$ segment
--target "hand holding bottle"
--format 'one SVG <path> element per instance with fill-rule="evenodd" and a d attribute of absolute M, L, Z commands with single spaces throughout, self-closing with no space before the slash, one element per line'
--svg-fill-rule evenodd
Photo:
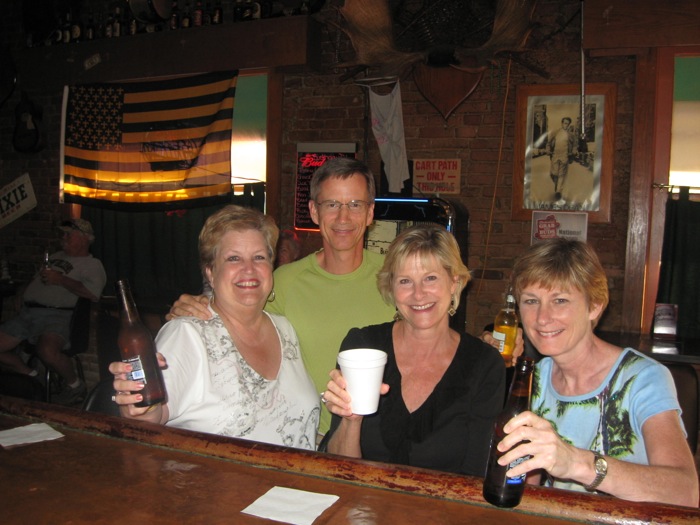
<path fill-rule="evenodd" d="M 593 453 L 586 450 L 582 450 L 564 442 L 549 422 L 530 411 L 525 411 L 512 418 L 504 427 L 505 437 L 498 443 L 497 448 L 503 455 L 498 459 L 498 463 L 503 466 L 516 463 L 506 474 L 511 477 L 523 475 L 536 470 L 542 469 L 558 479 L 574 479 L 578 478 L 571 466 L 592 464 L 588 457 Z M 517 462 L 522 457 L 528 457 L 527 462 Z"/>
<path fill-rule="evenodd" d="M 40 277 L 43 284 L 50 285 L 61 285 L 63 278 L 63 274 L 55 270 L 42 268 L 40 271 Z"/>
<path fill-rule="evenodd" d="M 521 441 L 512 442 L 519 435 L 515 434 L 510 436 L 510 443 L 504 443 L 508 437 L 506 433 L 507 426 L 514 417 L 529 410 L 534 362 L 531 358 L 519 357 L 515 367 L 515 372 L 504 409 L 497 417 L 494 426 L 487 465 L 487 469 L 483 485 L 483 496 L 489 503 L 501 507 L 514 507 L 519 504 L 524 490 L 526 469 L 517 467 L 523 462 L 527 460 L 527 455 L 516 455 L 519 448 L 515 445 Z M 503 453 L 514 446 L 515 450 Z"/>
<path fill-rule="evenodd" d="M 525 351 L 523 329 L 518 327 L 516 332 L 515 347 L 510 361 L 506 359 L 505 360 L 506 367 L 515 366 L 518 357 L 522 355 Z M 493 330 L 485 330 L 480 337 L 481 340 L 500 351 L 501 342 L 493 337 Z"/>
<path fill-rule="evenodd" d="M 129 283 L 125 280 L 119 280 L 116 285 L 117 294 L 121 304 L 121 324 L 118 336 L 118 343 L 123 363 L 129 365 L 127 380 L 131 381 L 132 385 L 141 385 L 137 392 L 141 399 L 134 402 L 137 407 L 149 407 L 164 402 L 166 397 L 165 385 L 161 371 L 161 365 L 157 355 L 155 344 L 152 335 L 141 321 L 136 305 L 131 294 Z M 119 391 L 126 390 L 133 392 L 130 388 L 118 388 L 115 383 L 115 390 Z M 127 367 L 115 367 L 121 374 Z"/>
<path fill-rule="evenodd" d="M 143 382 L 130 379 L 134 370 L 132 364 L 124 362 L 118 361 L 109 364 L 109 371 L 114 375 L 113 387 L 115 391 L 114 402 L 123 408 L 123 413 L 126 417 L 139 418 L 145 414 L 153 412 L 157 405 L 145 406 L 138 406 L 136 405 L 143 402 L 143 396 L 141 392 L 145 386 Z M 157 362 L 160 369 L 167 369 L 167 362 L 164 356 L 160 353 L 156 353 Z M 159 420 L 153 422 L 160 422 L 160 413 L 154 419 Z"/>

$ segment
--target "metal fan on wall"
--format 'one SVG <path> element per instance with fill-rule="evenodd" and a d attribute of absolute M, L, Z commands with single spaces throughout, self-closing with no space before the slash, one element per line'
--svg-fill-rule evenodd
<path fill-rule="evenodd" d="M 342 30 L 349 38 L 355 51 L 355 58 L 338 65 L 350 69 L 345 78 L 351 78 L 370 68 L 381 76 L 404 76 L 411 73 L 421 94 L 446 118 L 476 89 L 485 69 L 502 54 L 522 52 L 532 28 L 532 15 L 537 0 L 345 0 L 344 6 L 338 8 L 341 18 L 339 22 L 328 20 L 328 23 Z"/>

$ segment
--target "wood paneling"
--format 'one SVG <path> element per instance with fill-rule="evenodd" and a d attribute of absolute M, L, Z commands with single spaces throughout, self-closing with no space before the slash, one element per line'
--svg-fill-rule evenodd
<path fill-rule="evenodd" d="M 649 228 L 649 196 L 651 191 L 653 158 L 654 159 L 653 142 L 656 66 L 656 51 L 652 49 L 637 55 L 637 67 L 635 85 L 634 118 L 634 128 L 632 140 L 632 152 L 629 200 L 629 218 L 621 326 L 622 332 L 639 333 L 641 330 Z"/>
<path fill-rule="evenodd" d="M 698 44 L 700 40 L 700 2 L 696 0 L 676 0 L 670 1 L 648 0 L 585 0 L 584 4 L 584 48 L 591 49 L 674 46 Z"/>

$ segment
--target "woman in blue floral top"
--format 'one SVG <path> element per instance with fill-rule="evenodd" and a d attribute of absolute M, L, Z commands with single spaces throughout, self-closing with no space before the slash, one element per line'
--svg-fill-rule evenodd
<path fill-rule="evenodd" d="M 533 382 L 532 411 L 515 416 L 505 427 L 507 435 L 498 445 L 499 450 L 508 451 L 498 462 L 505 465 L 527 456 L 527 460 L 511 468 L 508 475 L 515 476 L 528 472 L 528 482 L 576 490 L 600 491 L 626 500 L 651 501 L 691 506 L 698 506 L 698 478 L 693 457 L 686 441 L 674 384 L 670 373 L 663 365 L 631 348 L 619 348 L 598 338 L 593 331 L 608 302 L 607 278 L 595 251 L 584 242 L 555 239 L 533 245 L 514 265 L 513 282 L 524 329 L 528 338 L 544 357 L 538 364 Z"/>

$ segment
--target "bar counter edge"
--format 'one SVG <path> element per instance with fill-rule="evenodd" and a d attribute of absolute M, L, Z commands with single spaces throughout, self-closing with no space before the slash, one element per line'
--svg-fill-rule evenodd
<path fill-rule="evenodd" d="M 380 463 L 278 446 L 132 421 L 71 408 L 3 396 L 0 396 L 0 413 L 98 434 L 254 466 L 259 468 L 272 469 L 330 480 L 407 493 L 420 496 L 450 500 L 472 505 L 489 506 L 482 498 L 482 480 L 478 478 L 404 466 Z M 700 510 L 678 506 L 626 501 L 606 496 L 529 486 L 520 505 L 514 511 L 574 521 L 607 524 L 700 524 Z"/>

